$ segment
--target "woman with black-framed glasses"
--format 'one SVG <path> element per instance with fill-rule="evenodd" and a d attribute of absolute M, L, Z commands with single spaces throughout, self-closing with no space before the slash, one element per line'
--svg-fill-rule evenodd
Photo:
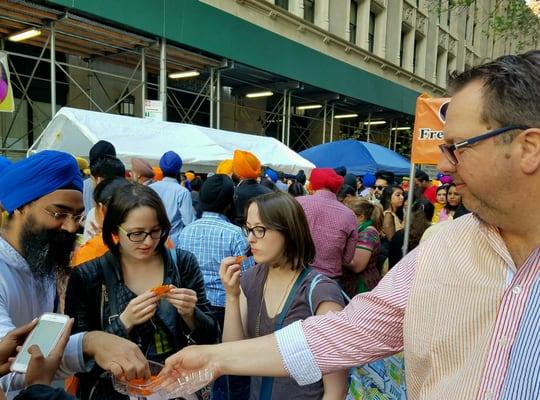
<path fill-rule="evenodd" d="M 102 228 L 103 239 L 109 250 L 105 255 L 82 265 L 72 273 L 68 287 L 66 299 L 66 313 L 76 319 L 72 332 L 103 330 L 131 340 L 138 345 L 149 360 L 162 362 L 171 354 L 192 343 L 214 343 L 218 337 L 217 324 L 210 311 L 206 297 L 203 278 L 194 254 L 178 249 L 169 251 L 167 244 L 170 226 L 164 206 L 158 194 L 150 188 L 136 183 L 128 183 L 115 191 L 108 204 Z M 126 397 L 115 392 L 102 370 L 96 369 L 80 377 L 79 399 L 125 399 Z"/>
<path fill-rule="evenodd" d="M 318 273 L 310 266 L 315 256 L 315 247 L 303 208 L 291 195 L 283 192 L 274 192 L 255 197 L 247 203 L 244 230 L 256 265 L 240 275 L 239 259 L 227 256 L 220 265 L 220 276 L 226 292 L 226 307 L 223 337 L 223 342 L 227 342 L 266 335 L 301 319 L 341 310 L 344 305 L 344 299 L 338 284 L 329 278 Z M 342 399 L 346 396 L 347 374 L 345 371 L 326 375 L 319 382 L 301 387 L 291 378 L 251 377 L 250 400 L 279 400 L 284 399 L 313 400 L 322 398 L 330 400 Z"/>

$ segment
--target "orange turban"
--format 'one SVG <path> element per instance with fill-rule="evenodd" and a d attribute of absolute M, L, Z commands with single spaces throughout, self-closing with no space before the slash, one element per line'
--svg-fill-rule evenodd
<path fill-rule="evenodd" d="M 187 180 L 191 182 L 195 177 L 195 174 L 192 172 L 185 172 L 185 177 L 186 175 Z"/>
<path fill-rule="evenodd" d="M 239 150 L 235 150 L 233 158 L 233 170 L 236 175 L 241 179 L 255 179 L 260 176 L 261 172 L 261 164 L 257 157 L 253 153 L 246 151 Z"/>
<path fill-rule="evenodd" d="M 233 172 L 233 160 L 231 159 L 227 159 L 222 161 L 218 164 L 216 171 L 216 175 L 217 174 L 231 175 Z"/>
<path fill-rule="evenodd" d="M 154 180 L 156 181 L 160 181 L 162 180 L 164 176 L 162 171 L 159 167 L 155 166 L 151 168 L 153 169 L 154 175 Z"/>
<path fill-rule="evenodd" d="M 311 173 L 310 182 L 312 189 L 316 191 L 322 189 L 328 189 L 334 193 L 337 193 L 340 188 L 343 184 L 344 178 L 337 174 L 334 169 L 330 168 L 314 168 Z"/>

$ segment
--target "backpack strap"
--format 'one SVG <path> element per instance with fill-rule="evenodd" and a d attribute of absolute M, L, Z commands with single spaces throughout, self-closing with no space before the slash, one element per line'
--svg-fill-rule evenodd
<path fill-rule="evenodd" d="M 286 301 L 280 313 L 277 317 L 274 326 L 274 332 L 282 328 L 284 320 L 288 313 L 291 305 L 301 284 L 311 269 L 309 267 L 302 269 L 302 271 L 296 279 L 294 284 L 289 293 Z M 273 377 L 263 377 L 261 381 L 260 393 L 259 400 L 270 400 L 272 396 L 272 392 L 274 379 Z"/>
<path fill-rule="evenodd" d="M 310 310 L 312 315 L 315 315 L 316 310 L 314 310 L 313 300 L 312 295 L 313 297 L 313 292 L 318 283 L 323 279 L 323 275 L 319 273 L 317 273 L 315 277 L 312 279 L 308 292 L 308 302 Z M 341 293 L 345 301 L 345 304 L 348 304 L 351 300 L 351 299 L 341 288 Z"/>

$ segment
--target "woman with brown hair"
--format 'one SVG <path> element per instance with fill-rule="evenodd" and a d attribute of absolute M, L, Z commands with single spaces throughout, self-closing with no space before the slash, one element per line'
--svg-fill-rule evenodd
<path fill-rule="evenodd" d="M 344 306 L 344 300 L 339 287 L 333 280 L 319 274 L 309 267 L 315 256 L 315 248 L 303 209 L 293 197 L 283 192 L 276 192 L 255 197 L 248 202 L 246 223 L 244 227 L 253 257 L 257 265 L 246 272 L 240 278 L 240 267 L 238 257 L 228 257 L 222 261 L 220 269 L 221 279 L 226 291 L 226 305 L 223 342 L 227 342 L 267 335 L 287 325 L 315 314 L 319 315 L 341 310 Z M 292 378 L 283 378 L 251 377 L 250 400 L 259 399 L 263 400 L 292 398 L 297 399 L 342 399 L 346 396 L 347 380 L 347 371 L 326 375 L 318 383 L 300 387 Z M 314 286 L 311 281 L 317 276 L 318 283 Z"/>
<path fill-rule="evenodd" d="M 358 241 L 355 252 L 354 258 L 350 264 L 344 265 L 341 283 L 344 290 L 350 297 L 360 293 L 372 290 L 378 283 L 381 279 L 381 275 L 377 265 L 377 257 L 380 247 L 380 233 L 382 229 L 383 214 L 382 209 L 378 204 L 374 204 L 363 198 L 349 198 L 344 200 L 344 204 L 350 208 L 356 215 L 358 226 Z"/>

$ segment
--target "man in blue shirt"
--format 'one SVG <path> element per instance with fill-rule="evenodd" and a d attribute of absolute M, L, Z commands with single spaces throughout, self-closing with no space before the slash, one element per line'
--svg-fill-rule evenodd
<path fill-rule="evenodd" d="M 234 186 L 233 182 L 228 176 L 221 174 L 216 174 L 207 179 L 202 186 L 199 196 L 199 203 L 203 212 L 202 218 L 194 222 L 181 231 L 177 246 L 194 254 L 198 260 L 205 282 L 207 297 L 214 308 L 219 312 L 224 311 L 225 303 L 225 292 L 219 274 L 220 262 L 226 257 L 244 255 L 248 248 L 248 242 L 240 227 L 231 223 L 225 215 L 229 208 L 233 206 Z M 244 270 L 253 264 L 252 258 L 247 258 L 242 264 Z"/>
<path fill-rule="evenodd" d="M 185 188 L 181 186 L 177 179 L 182 166 L 182 161 L 179 155 L 173 151 L 168 151 L 160 158 L 160 167 L 164 176 L 163 180 L 154 183 L 148 186 L 157 192 L 164 204 L 171 226 L 170 237 L 174 244 L 178 245 L 178 236 L 183 228 L 195 220 L 195 216 L 192 204 L 192 200 L 190 192 Z"/>
<path fill-rule="evenodd" d="M 183 229 L 180 234 L 177 246 L 194 254 L 197 259 L 204 278 L 207 297 L 211 304 L 211 308 L 223 331 L 225 307 L 225 291 L 219 275 L 221 261 L 226 257 L 244 255 L 248 248 L 248 242 L 240 227 L 233 225 L 225 215 L 233 205 L 234 190 L 234 184 L 231 178 L 223 174 L 217 174 L 208 178 L 202 186 L 199 195 L 199 205 L 203 212 L 202 217 Z M 230 379 L 219 379 L 214 386 L 214 399 L 221 400 L 231 399 L 242 400 L 249 398 L 249 378 L 241 377 L 229 377 Z M 244 271 L 249 267 L 253 266 L 253 258 L 249 257 L 243 261 L 242 267 Z"/>

